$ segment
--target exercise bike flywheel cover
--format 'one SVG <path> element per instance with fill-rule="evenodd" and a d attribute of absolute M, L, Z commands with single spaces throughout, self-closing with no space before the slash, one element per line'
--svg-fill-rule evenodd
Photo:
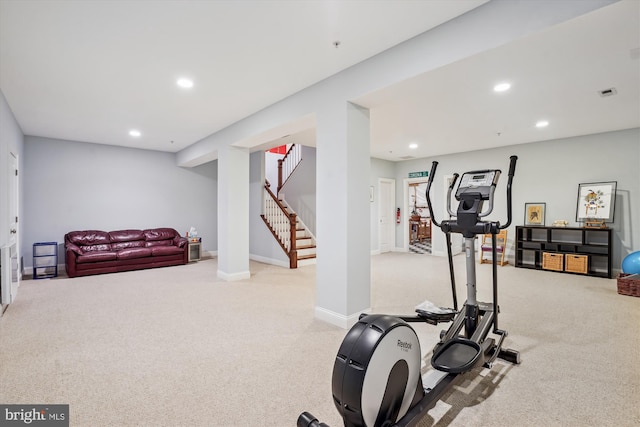
<path fill-rule="evenodd" d="M 369 315 L 364 317 L 349 330 L 341 345 L 335 360 L 332 381 L 332 387 L 334 402 L 346 425 L 357 427 L 375 427 L 389 421 L 394 424 L 405 415 L 416 398 L 418 392 L 422 398 L 421 363 L 421 352 L 418 338 L 415 332 L 407 323 L 396 317 L 385 315 Z"/>

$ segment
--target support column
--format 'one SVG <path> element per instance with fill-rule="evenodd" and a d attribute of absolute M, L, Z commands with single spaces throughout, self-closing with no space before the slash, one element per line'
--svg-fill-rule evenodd
<path fill-rule="evenodd" d="M 370 202 L 369 197 L 370 175 L 370 143 L 369 110 L 350 103 L 340 103 L 319 111 L 317 118 L 317 145 L 316 149 L 317 175 L 317 260 L 316 317 L 347 329 L 356 322 L 360 313 L 370 310 Z"/>
<path fill-rule="evenodd" d="M 230 146 L 224 146 L 219 149 L 218 156 L 218 266 L 217 277 L 228 281 L 241 280 L 250 278 L 249 261 L 249 218 L 250 160 L 249 149 Z"/>

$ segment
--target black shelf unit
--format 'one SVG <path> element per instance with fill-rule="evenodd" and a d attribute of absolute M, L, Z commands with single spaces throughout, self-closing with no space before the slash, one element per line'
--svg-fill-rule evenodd
<path fill-rule="evenodd" d="M 547 227 L 541 226 L 516 226 L 516 248 L 515 267 L 554 271 L 608 278 L 612 278 L 612 230 L 607 228 Z M 544 254 L 562 254 L 565 258 L 561 269 L 551 268 L 544 268 Z M 573 260 L 584 261 L 585 265 L 584 271 L 578 271 L 565 260 L 569 257 Z"/>
<path fill-rule="evenodd" d="M 39 279 L 57 277 L 58 275 L 57 250 L 57 242 L 40 242 L 33 244 L 33 279 Z"/>

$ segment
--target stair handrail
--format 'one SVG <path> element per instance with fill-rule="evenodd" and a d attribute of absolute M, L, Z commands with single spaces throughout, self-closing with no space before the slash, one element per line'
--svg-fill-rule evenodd
<path fill-rule="evenodd" d="M 278 208 L 281 217 L 287 220 L 277 224 L 272 224 L 264 212 L 261 216 L 265 223 L 271 231 L 273 235 L 289 258 L 290 262 L 290 268 L 297 268 L 297 252 L 296 241 L 297 215 L 294 213 L 289 213 L 287 209 L 273 192 L 271 191 L 269 182 L 266 179 L 264 188 L 266 192 Z M 266 202 L 264 209 L 267 209 Z"/>
<path fill-rule="evenodd" d="M 290 147 L 285 154 L 282 159 L 278 159 L 278 180 L 277 193 L 279 193 L 282 188 L 302 160 L 301 154 L 301 146 L 294 143 Z"/>

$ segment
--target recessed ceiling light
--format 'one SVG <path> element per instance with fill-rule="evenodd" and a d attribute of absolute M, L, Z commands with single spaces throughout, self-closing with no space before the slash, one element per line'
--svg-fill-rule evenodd
<path fill-rule="evenodd" d="M 503 92 L 509 90 L 511 86 L 510 83 L 508 83 L 504 82 L 506 83 L 501 83 L 494 86 L 494 91 L 497 92 Z"/>
<path fill-rule="evenodd" d="M 409 146 L 410 149 L 416 149 L 418 148 L 418 144 L 416 143 L 411 143 Z"/>
<path fill-rule="evenodd" d="M 187 78 L 181 78 L 177 80 L 177 85 L 183 88 L 192 88 L 194 84 L 193 81 Z"/>
<path fill-rule="evenodd" d="M 134 129 L 129 131 L 129 135 L 133 137 L 139 137 L 141 136 L 141 132 L 137 130 Z"/>
<path fill-rule="evenodd" d="M 541 120 L 537 122 L 535 126 L 538 128 L 540 128 L 547 127 L 549 124 L 549 122 L 545 120 Z"/>

